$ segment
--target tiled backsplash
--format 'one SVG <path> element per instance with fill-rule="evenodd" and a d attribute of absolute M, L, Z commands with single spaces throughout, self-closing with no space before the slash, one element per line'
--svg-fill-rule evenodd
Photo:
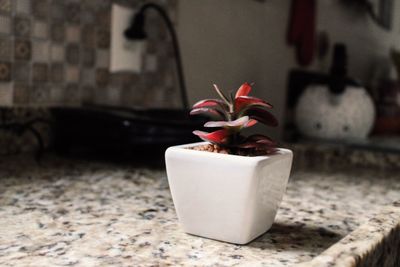
<path fill-rule="evenodd" d="M 48 107 L 69 106 L 81 106 L 87 103 L 132 107 L 180 107 L 180 99 L 176 84 L 176 75 L 172 45 L 162 20 L 154 12 L 149 12 L 147 19 L 148 39 L 141 73 L 124 72 L 116 73 L 109 73 L 110 51 L 110 28 L 111 4 L 116 3 L 137 8 L 146 1 L 134 0 L 0 0 L 0 125 L 16 122 L 25 122 L 38 117 L 49 118 Z M 0 130 L 0 155 L 31 151 L 37 147 L 37 142 L 30 131 L 18 136 L 13 132 Z M 153 1 L 166 7 L 174 21 L 176 10 L 176 0 L 158 0 Z M 34 126 L 42 135 L 45 142 L 49 142 L 49 128 L 40 124 Z"/>
<path fill-rule="evenodd" d="M 110 29 L 111 3 L 114 2 L 136 8 L 144 1 L 133 0 L 0 0 L 0 106 L 78 106 L 84 103 L 92 103 L 128 106 L 178 106 L 174 64 L 171 43 L 162 21 L 154 14 L 149 14 L 147 26 L 149 34 L 146 52 L 143 56 L 142 73 L 110 73 L 108 69 L 110 60 Z M 174 17 L 175 9 L 175 0 L 164 1 L 160 0 L 159 3 L 167 7 L 170 14 Z"/>

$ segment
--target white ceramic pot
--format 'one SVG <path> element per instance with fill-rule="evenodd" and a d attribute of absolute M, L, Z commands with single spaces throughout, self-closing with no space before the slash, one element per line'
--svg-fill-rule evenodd
<path fill-rule="evenodd" d="M 271 227 L 285 191 L 290 173 L 292 161 L 292 151 L 285 149 L 279 149 L 275 155 L 250 157 L 215 153 L 186 149 L 189 147 L 206 144 L 205 142 L 171 147 L 167 149 L 165 157 L 169 184 L 178 218 L 185 232 L 195 235 L 237 244 L 245 244 L 264 233 Z"/>

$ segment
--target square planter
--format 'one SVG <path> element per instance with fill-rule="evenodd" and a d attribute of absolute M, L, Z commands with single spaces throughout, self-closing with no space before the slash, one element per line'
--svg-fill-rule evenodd
<path fill-rule="evenodd" d="M 292 151 L 285 149 L 279 149 L 275 155 L 248 157 L 215 153 L 186 149 L 190 147 L 207 143 L 202 142 L 168 148 L 165 155 L 168 180 L 178 218 L 185 232 L 195 235 L 237 244 L 246 244 L 265 232 L 271 227 L 285 191 L 290 173 L 292 161 Z"/>

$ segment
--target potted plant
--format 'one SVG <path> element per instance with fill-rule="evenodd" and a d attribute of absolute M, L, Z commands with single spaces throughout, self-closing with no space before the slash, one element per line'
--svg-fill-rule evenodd
<path fill-rule="evenodd" d="M 231 94 L 228 98 L 215 84 L 214 88 L 221 99 L 209 99 L 200 101 L 194 105 L 191 114 L 204 114 L 214 119 L 203 126 L 218 129 L 210 133 L 199 131 L 192 132 L 206 142 L 197 143 L 175 146 L 168 148 L 165 155 L 168 180 L 178 218 L 184 230 L 188 233 L 213 239 L 239 244 L 245 244 L 267 231 L 271 227 L 288 182 L 292 161 L 292 151 L 285 149 L 277 148 L 275 142 L 265 135 L 258 134 L 246 136 L 242 133 L 243 129 L 251 127 L 258 123 L 262 123 L 268 126 L 277 126 L 278 122 L 268 110 L 272 105 L 258 98 L 248 96 L 253 86 L 245 82 L 237 91 L 235 95 Z"/>

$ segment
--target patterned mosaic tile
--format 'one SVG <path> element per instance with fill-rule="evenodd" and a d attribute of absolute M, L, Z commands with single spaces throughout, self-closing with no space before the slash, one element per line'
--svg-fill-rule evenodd
<path fill-rule="evenodd" d="M 64 1 L 54 1 L 51 3 L 50 10 L 50 18 L 56 21 L 63 21 L 65 18 L 65 14 L 64 9 L 65 11 Z"/>
<path fill-rule="evenodd" d="M 73 2 L 67 4 L 65 10 L 66 20 L 68 23 L 75 24 L 79 24 L 80 22 L 81 11 L 81 7 L 79 3 L 75 3 Z"/>
<path fill-rule="evenodd" d="M 53 103 L 63 103 L 64 101 L 65 90 L 64 89 L 62 85 L 53 85 L 50 90 L 50 101 Z"/>
<path fill-rule="evenodd" d="M 79 103 L 80 101 L 80 94 L 79 85 L 77 84 L 67 84 L 66 88 L 65 89 L 65 100 L 70 103 Z"/>
<path fill-rule="evenodd" d="M 25 104 L 29 103 L 29 99 L 30 89 L 29 85 L 26 83 L 24 83 L 14 82 L 13 87 L 14 88 L 13 92 L 14 94 L 13 99 L 14 103 L 19 104 Z"/>
<path fill-rule="evenodd" d="M 14 17 L 13 25 L 14 31 L 15 36 L 24 37 L 29 37 L 31 34 L 31 22 L 29 17 L 23 17 L 17 16 L 19 17 Z"/>
<path fill-rule="evenodd" d="M 65 76 L 65 81 L 68 83 L 78 83 L 80 80 L 80 69 L 78 67 L 74 66 L 68 66 L 66 67 Z"/>
<path fill-rule="evenodd" d="M 51 76 L 51 81 L 54 83 L 63 83 L 64 81 L 64 65 L 61 63 L 53 63 L 51 66 L 51 73 L 50 78 Z"/>
<path fill-rule="evenodd" d="M 96 44 L 96 37 L 95 26 L 93 25 L 87 25 L 82 28 L 82 34 L 81 38 L 83 46 L 85 46 L 91 48 L 95 48 Z"/>
<path fill-rule="evenodd" d="M 14 0 L 12 0 L 16 2 L 15 5 L 16 14 L 17 13 L 26 14 L 30 14 L 31 12 L 31 0 Z M 32 0 L 33 1 L 35 0 Z"/>
<path fill-rule="evenodd" d="M 66 41 L 70 43 L 78 43 L 80 40 L 80 27 L 76 26 L 67 26 L 66 29 Z"/>
<path fill-rule="evenodd" d="M 88 68 L 90 69 L 83 69 L 82 72 L 82 76 L 81 83 L 85 85 L 85 86 L 90 85 L 94 85 L 95 83 L 95 70 L 92 68 Z"/>
<path fill-rule="evenodd" d="M 32 69 L 32 78 L 33 82 L 47 82 L 49 74 L 48 73 L 48 65 L 44 63 L 34 63 Z"/>
<path fill-rule="evenodd" d="M 109 73 L 108 69 L 102 68 L 98 68 L 100 69 L 96 69 L 96 85 L 99 87 L 104 87 L 108 85 L 109 81 Z"/>
<path fill-rule="evenodd" d="M 76 85 L 82 83 L 87 88 L 91 88 L 91 96 L 85 99 L 96 99 L 95 93 L 102 91 L 100 98 L 105 104 L 108 100 L 114 103 L 119 99 L 130 106 L 134 103 L 141 103 L 140 98 L 146 92 L 150 94 L 155 93 L 150 89 L 146 89 L 147 85 L 153 88 L 161 86 L 164 81 L 164 77 L 169 71 L 174 76 L 174 69 L 170 69 L 169 59 L 172 55 L 169 47 L 165 47 L 164 30 L 160 28 L 161 22 L 157 15 L 151 14 L 148 27 L 152 32 L 153 38 L 148 42 L 148 46 L 143 63 L 143 74 L 121 73 L 109 73 L 108 69 L 110 58 L 110 9 L 112 0 L 0 0 L 0 62 L 4 63 L 2 71 L 4 82 L 12 81 L 11 91 L 14 91 L 14 102 L 29 104 L 31 100 L 23 94 L 24 88 L 48 93 L 37 93 L 38 97 L 32 97 L 35 103 L 50 103 L 56 99 L 50 89 L 37 89 L 37 84 L 46 87 L 57 87 L 64 99 L 68 98 L 65 92 L 67 85 Z M 116 0 L 116 2 L 138 8 L 142 2 L 138 0 Z M 171 8 L 171 0 L 162 0 L 162 4 Z M 143 91 L 142 94 L 129 94 L 133 90 Z M 171 89 L 176 79 L 171 79 Z M 58 96 L 58 103 L 63 103 Z"/>
<path fill-rule="evenodd" d="M 96 61 L 96 66 L 99 68 L 109 68 L 110 57 L 110 53 L 109 50 L 103 49 L 99 49 L 97 50 Z"/>
<path fill-rule="evenodd" d="M 13 104 L 13 90 L 12 83 L 0 83 L 0 105 L 5 106 L 9 106 Z"/>
<path fill-rule="evenodd" d="M 34 41 L 32 44 L 32 58 L 34 62 L 42 62 L 46 63 L 49 62 L 50 58 L 50 46 L 48 41 Z"/>
<path fill-rule="evenodd" d="M 51 36 L 51 40 L 54 42 L 60 43 L 64 42 L 65 38 L 65 28 L 63 23 L 55 23 L 51 25 L 51 33 L 50 31 Z"/>
<path fill-rule="evenodd" d="M 102 29 L 98 29 L 97 32 L 96 38 L 97 42 L 97 47 L 99 48 L 106 49 L 110 47 L 110 32 L 107 30 Z"/>
<path fill-rule="evenodd" d="M 96 26 L 101 29 L 107 29 L 111 24 L 111 13 L 107 10 L 102 9 L 97 11 L 95 16 Z"/>
<path fill-rule="evenodd" d="M 10 62 L 0 62 L 0 81 L 3 82 L 7 82 L 11 81 L 11 77 L 12 69 L 11 71 L 12 66 Z"/>
<path fill-rule="evenodd" d="M 4 15 L 0 15 L 0 33 L 3 34 L 10 34 L 11 32 L 11 18 L 8 16 Z"/>
<path fill-rule="evenodd" d="M 79 45 L 75 44 L 68 44 L 66 48 L 66 62 L 72 65 L 78 65 L 80 61 L 80 52 Z"/>
<path fill-rule="evenodd" d="M 0 12 L 6 13 L 10 13 L 11 11 L 11 0 L 0 0 Z"/>
<path fill-rule="evenodd" d="M 64 46 L 60 45 L 52 45 L 50 49 L 51 59 L 52 62 L 64 62 L 65 58 L 65 50 Z"/>
<path fill-rule="evenodd" d="M 30 75 L 31 67 L 30 63 L 17 61 L 13 63 L 13 80 L 19 82 L 29 82 L 30 80 Z"/>
<path fill-rule="evenodd" d="M 31 58 L 32 51 L 31 44 L 30 40 L 16 39 L 14 43 L 14 58 L 18 60 L 30 60 Z"/>
<path fill-rule="evenodd" d="M 84 48 L 82 52 L 83 52 L 82 57 L 82 62 L 84 67 L 90 68 L 94 67 L 96 59 L 95 56 L 95 50 L 91 48 Z"/>
<path fill-rule="evenodd" d="M 83 86 L 81 90 L 81 100 L 83 104 L 92 103 L 94 103 L 95 91 L 95 89 L 91 86 Z"/>
<path fill-rule="evenodd" d="M 48 37 L 48 24 L 42 21 L 38 21 L 36 19 L 33 24 L 33 31 L 32 33 L 33 37 L 40 39 L 47 39 Z"/>
<path fill-rule="evenodd" d="M 31 89 L 29 98 L 31 103 L 36 104 L 42 104 L 49 103 L 50 101 L 50 88 L 48 85 L 44 84 L 34 84 Z"/>
<path fill-rule="evenodd" d="M 31 2 L 31 4 L 32 12 L 35 18 L 42 19 L 46 19 L 49 13 L 49 0 L 35 0 Z"/>
<path fill-rule="evenodd" d="M 12 44 L 12 40 L 8 39 L 10 38 L 5 38 L 1 37 L 0 40 L 0 60 L 10 60 L 12 56 L 12 50 L 13 52 Z"/>

